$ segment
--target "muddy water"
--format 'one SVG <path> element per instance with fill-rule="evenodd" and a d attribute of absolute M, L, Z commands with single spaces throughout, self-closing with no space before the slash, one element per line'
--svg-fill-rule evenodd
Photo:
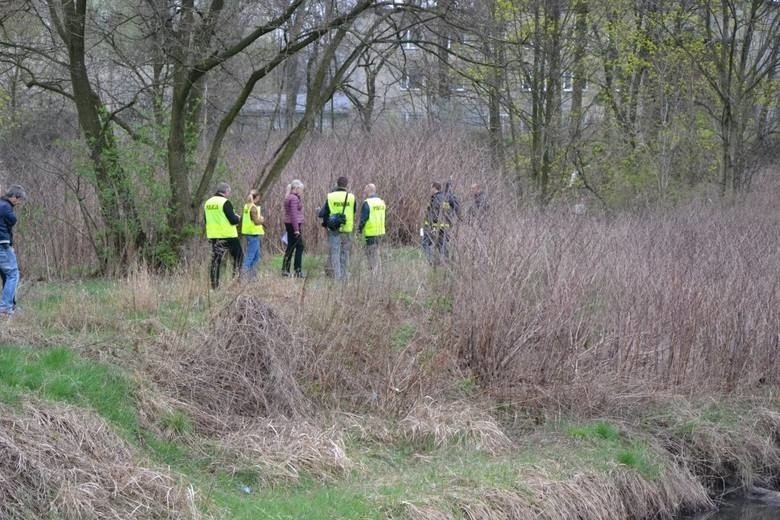
<path fill-rule="evenodd" d="M 687 517 L 687 520 L 780 520 L 780 506 L 771 506 L 743 499 L 737 499 L 723 503 L 718 511 Z"/>

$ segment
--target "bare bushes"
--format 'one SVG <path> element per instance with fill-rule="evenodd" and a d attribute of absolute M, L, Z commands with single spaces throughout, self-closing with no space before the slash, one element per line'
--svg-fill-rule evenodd
<path fill-rule="evenodd" d="M 173 386 L 181 399 L 193 402 L 206 411 L 215 414 L 255 417 L 270 414 L 296 415 L 305 411 L 307 402 L 296 377 L 304 361 L 308 356 L 303 342 L 297 341 L 293 332 L 279 315 L 259 298 L 241 294 L 230 304 L 223 308 L 208 335 L 195 347 L 169 353 L 158 374 L 159 382 L 165 386 Z"/>
<path fill-rule="evenodd" d="M 385 250 L 384 255 L 397 254 L 406 256 L 390 260 L 386 255 L 381 272 L 373 276 L 358 268 L 347 284 L 331 283 L 308 291 L 303 322 L 311 334 L 310 340 L 316 361 L 307 366 L 305 377 L 324 401 L 330 401 L 340 407 L 348 404 L 354 409 L 379 409 L 392 413 L 405 413 L 411 404 L 428 395 L 443 396 L 451 392 L 454 384 L 461 376 L 455 351 L 448 344 L 449 312 L 439 307 L 439 300 L 428 291 L 425 266 L 416 252 Z"/>
<path fill-rule="evenodd" d="M 0 516 L 11 518 L 172 518 L 191 518 L 197 516 L 192 490 L 185 490 L 175 478 L 164 472 L 139 466 L 127 444 L 101 419 L 88 412 L 65 406 L 55 406 L 37 402 L 23 405 L 22 414 L 0 404 Z"/>
<path fill-rule="evenodd" d="M 458 256 L 452 267 L 453 326 L 464 360 L 486 382 L 502 386 L 562 384 L 575 382 L 666 388 L 693 392 L 711 389 L 729 390 L 746 386 L 777 383 L 780 366 L 776 353 L 780 324 L 776 302 L 780 296 L 776 273 L 780 270 L 780 233 L 776 224 L 776 209 L 758 199 L 737 207 L 688 206 L 663 214 L 623 215 L 612 221 L 551 211 L 542 214 L 511 208 L 490 223 L 490 233 L 463 226 L 458 235 Z"/>
<path fill-rule="evenodd" d="M 282 203 L 285 185 L 295 178 L 301 179 L 306 185 L 304 200 L 306 224 L 304 230 L 307 246 L 316 249 L 325 237 L 320 231 L 317 209 L 323 202 L 339 176 L 346 175 L 350 181 L 350 188 L 361 200 L 363 187 L 369 182 L 376 184 L 379 196 L 388 201 L 388 241 L 407 244 L 417 242 L 417 231 L 422 220 L 432 181 L 446 182 L 451 175 L 460 190 L 489 165 L 487 149 L 467 133 L 456 130 L 437 130 L 421 128 L 405 127 L 401 128 L 379 128 L 370 134 L 356 133 L 350 137 L 338 136 L 320 136 L 307 141 L 286 167 L 284 177 L 262 202 L 266 218 L 266 226 L 273 237 L 283 229 Z M 235 161 L 235 169 L 244 173 L 247 185 L 254 177 L 263 159 L 254 155 L 254 150 L 239 150 L 231 161 Z"/>

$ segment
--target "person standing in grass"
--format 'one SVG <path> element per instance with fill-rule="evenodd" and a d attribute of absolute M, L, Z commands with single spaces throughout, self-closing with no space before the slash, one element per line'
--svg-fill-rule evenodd
<path fill-rule="evenodd" d="M 0 274 L 2 274 L 2 295 L 0 299 L 0 315 L 10 316 L 14 313 L 16 302 L 15 298 L 19 277 L 19 272 L 17 260 L 13 245 L 13 228 L 17 221 L 15 210 L 26 198 L 26 193 L 20 185 L 11 185 L 0 199 Z"/>
<path fill-rule="evenodd" d="M 471 204 L 468 210 L 467 217 L 468 222 L 472 224 L 483 224 L 489 209 L 486 195 L 482 187 L 479 183 L 473 183 L 470 188 L 471 194 Z"/>
<path fill-rule="evenodd" d="M 301 278 L 305 276 L 302 270 L 302 257 L 304 249 L 304 244 L 302 234 L 302 226 L 304 219 L 302 197 L 304 185 L 301 181 L 296 179 L 287 186 L 287 190 L 284 202 L 284 222 L 287 239 L 287 244 L 283 260 L 282 271 L 282 276 L 290 276 L 290 264 L 294 254 L 294 276 Z"/>
<path fill-rule="evenodd" d="M 376 271 L 379 266 L 379 248 L 380 242 L 385 233 L 385 225 L 386 203 L 376 195 L 376 186 L 370 183 L 365 186 L 364 191 L 365 200 L 362 204 L 358 229 L 365 240 L 365 250 L 369 266 L 372 271 Z"/>
<path fill-rule="evenodd" d="M 246 237 L 246 252 L 243 263 L 242 272 L 248 279 L 253 280 L 256 278 L 257 267 L 262 255 L 262 237 L 264 234 L 264 229 L 263 224 L 264 220 L 259 203 L 260 196 L 257 190 L 251 189 L 243 208 L 241 222 L 241 234 Z"/>
<path fill-rule="evenodd" d="M 243 253 L 238 235 L 238 225 L 241 219 L 234 211 L 231 203 L 228 199 L 231 192 L 230 186 L 224 182 L 219 182 L 214 195 L 205 202 L 204 208 L 206 227 L 206 234 L 211 244 L 212 250 L 212 257 L 210 267 L 210 281 L 212 289 L 218 289 L 221 263 L 226 251 L 229 251 L 233 261 L 233 276 L 239 275 Z"/>
<path fill-rule="evenodd" d="M 460 207 L 458 199 L 451 191 L 449 183 L 444 191 L 439 182 L 432 182 L 430 199 L 423 225 L 422 236 L 422 247 L 430 264 L 438 265 L 446 261 L 449 257 L 449 242 L 451 229 L 456 219 L 460 214 Z"/>
<path fill-rule="evenodd" d="M 337 179 L 336 188 L 328 194 L 327 198 L 318 215 L 322 220 L 322 226 L 327 229 L 329 246 L 329 263 L 334 278 L 338 280 L 346 278 L 347 274 L 356 209 L 356 200 L 354 195 L 348 191 L 348 177 L 342 176 Z M 331 216 L 343 215 L 342 223 L 334 228 L 331 222 Z"/>

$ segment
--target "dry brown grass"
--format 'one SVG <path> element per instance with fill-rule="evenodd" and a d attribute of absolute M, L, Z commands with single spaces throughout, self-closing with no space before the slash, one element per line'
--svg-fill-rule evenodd
<path fill-rule="evenodd" d="M 142 466 L 125 441 L 118 437 L 107 423 L 92 413 L 67 406 L 46 404 L 42 402 L 26 402 L 19 411 L 0 404 L 0 516 L 11 518 L 38 518 L 53 517 L 66 519 L 89 518 L 193 518 L 198 516 L 193 489 L 183 487 L 177 478 L 167 472 Z"/>
<path fill-rule="evenodd" d="M 481 490 L 477 494 L 472 488 L 450 489 L 444 497 L 433 497 L 426 503 L 405 503 L 405 513 L 411 518 L 423 520 L 436 520 L 453 517 L 453 512 L 465 518 L 475 520 L 553 520 L 575 518 L 610 520 L 640 519 L 647 518 L 672 519 L 682 511 L 697 511 L 714 507 L 704 488 L 693 478 L 682 473 L 668 472 L 660 477 L 666 481 L 650 482 L 633 472 L 618 468 L 601 475 L 586 471 L 565 479 L 555 479 L 543 473 L 533 475 L 518 483 L 517 489 L 495 489 Z"/>
<path fill-rule="evenodd" d="M 513 444 L 492 416 L 485 409 L 479 409 L 480 403 L 459 401 L 446 403 L 437 403 L 432 400 L 426 400 L 416 404 L 400 421 L 400 432 L 403 438 L 414 444 L 432 444 L 435 448 L 455 444 L 462 444 L 470 448 L 493 454 L 505 452 L 512 448 Z"/>
<path fill-rule="evenodd" d="M 650 426 L 659 443 L 659 447 L 673 454 L 681 464 L 690 465 L 692 471 L 716 494 L 725 494 L 740 488 L 748 489 L 754 485 L 773 487 L 777 485 L 777 469 L 780 465 L 780 413 L 765 406 L 773 401 L 768 397 L 739 400 L 728 405 L 716 400 L 693 402 L 679 399 L 668 405 L 669 412 L 653 417 Z M 752 417 L 747 422 L 744 417 Z"/>
<path fill-rule="evenodd" d="M 303 376 L 327 406 L 334 405 L 354 410 L 382 410 L 393 415 L 404 414 L 412 404 L 428 395 L 456 395 L 454 384 L 465 376 L 458 365 L 457 353 L 447 346 L 449 322 L 448 312 L 440 307 L 423 260 L 406 251 L 387 251 L 382 273 L 372 276 L 361 265 L 362 250 L 355 250 L 353 276 L 346 285 L 326 280 L 308 285 L 304 307 L 299 307 L 301 327 L 308 331 L 308 338 L 314 357 Z M 403 260 L 391 258 L 391 254 L 406 254 Z"/>
<path fill-rule="evenodd" d="M 308 401 L 299 384 L 297 377 L 302 362 L 309 357 L 303 343 L 296 340 L 296 335 L 283 318 L 260 299 L 249 295 L 239 295 L 219 312 L 208 334 L 193 346 L 182 344 L 155 357 L 156 371 L 155 377 L 160 385 L 172 389 L 181 400 L 194 403 L 210 415 L 254 417 L 277 414 L 295 416 L 306 413 Z"/>
<path fill-rule="evenodd" d="M 345 476 L 349 470 L 355 467 L 355 463 L 347 456 L 341 432 L 332 426 L 328 428 L 301 420 L 292 421 L 280 418 L 274 420 L 252 421 L 245 426 L 219 438 L 216 445 L 234 456 L 231 460 L 219 462 L 220 468 L 235 471 L 243 471 L 250 468 L 255 470 L 265 485 L 288 481 L 297 481 L 302 473 L 311 478 L 328 481 Z"/>

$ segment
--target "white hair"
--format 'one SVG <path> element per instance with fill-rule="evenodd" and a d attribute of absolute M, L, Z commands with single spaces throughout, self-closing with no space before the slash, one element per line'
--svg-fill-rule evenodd
<path fill-rule="evenodd" d="M 304 187 L 304 183 L 297 179 L 295 179 L 287 186 L 286 191 L 286 195 L 289 195 L 293 189 L 300 189 Z"/>

